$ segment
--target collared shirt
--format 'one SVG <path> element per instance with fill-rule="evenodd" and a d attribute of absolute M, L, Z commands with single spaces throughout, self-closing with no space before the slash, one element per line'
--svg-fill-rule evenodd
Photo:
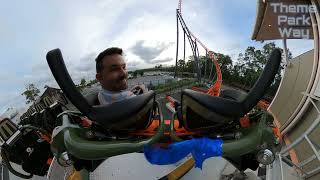
<path fill-rule="evenodd" d="M 119 92 L 110 91 L 102 88 L 103 89 L 99 92 L 98 97 L 99 103 L 102 105 L 111 104 L 115 102 L 121 101 L 132 97 L 137 96 L 130 91 L 128 90 L 123 90 Z"/>

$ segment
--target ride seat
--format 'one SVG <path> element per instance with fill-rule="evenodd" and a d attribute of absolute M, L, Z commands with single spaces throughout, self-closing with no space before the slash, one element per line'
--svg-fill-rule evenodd
<path fill-rule="evenodd" d="M 234 89 L 223 89 L 225 90 L 221 90 L 220 95 L 220 97 L 233 100 L 237 101 L 241 101 L 245 99 L 247 95 L 247 93 L 246 92 Z"/>
<path fill-rule="evenodd" d="M 115 117 L 113 118 L 127 119 L 120 122 L 116 122 L 108 128 L 115 131 L 123 131 L 142 130 L 147 128 L 150 124 L 152 120 L 153 111 L 155 107 L 155 94 L 153 91 L 149 91 L 148 93 L 127 99 L 107 105 L 109 109 L 105 111 L 110 115 L 110 118 Z M 84 96 L 90 106 L 107 106 L 105 105 L 100 105 L 98 98 L 99 89 L 97 89 Z"/>
<path fill-rule="evenodd" d="M 208 106 L 200 106 L 198 103 L 198 106 L 194 106 L 193 108 L 189 106 L 184 108 L 186 110 L 182 112 L 182 110 L 181 105 L 178 109 L 178 118 L 181 124 L 188 129 L 191 130 L 208 129 L 217 128 L 230 121 L 230 120 L 234 120 L 236 118 L 227 118 L 217 114 L 211 112 L 209 108 L 205 108 Z M 236 101 L 240 101 L 244 100 L 247 95 L 247 93 L 237 90 L 230 89 L 226 89 L 221 91 L 220 96 L 221 98 L 228 99 Z M 182 104 L 190 104 L 189 102 L 191 102 L 190 98 L 194 96 L 191 95 L 191 97 L 189 97 L 189 100 L 185 98 L 185 102 Z M 206 99 L 213 96 L 204 96 L 203 99 Z M 194 104 L 198 102 L 193 100 L 192 104 Z M 182 115 L 182 114 L 186 115 L 184 119 Z M 190 120 L 193 119 L 195 120 Z"/>

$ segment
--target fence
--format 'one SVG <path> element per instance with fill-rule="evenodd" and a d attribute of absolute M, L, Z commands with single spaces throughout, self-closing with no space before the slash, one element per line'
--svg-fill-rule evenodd
<path fill-rule="evenodd" d="M 284 176 L 284 171 L 283 162 L 284 162 L 294 167 L 298 175 L 303 179 L 309 178 L 319 173 L 320 173 L 320 167 L 318 166 L 315 167 L 311 170 L 307 171 L 302 168 L 311 163 L 315 160 L 319 160 L 317 161 L 320 162 L 320 153 L 319 149 L 320 149 L 319 145 L 317 143 L 313 142 L 309 136 L 316 128 L 319 128 L 320 120 L 320 111 L 315 102 L 315 100 L 320 102 L 320 98 L 317 97 L 313 95 L 305 93 L 302 93 L 309 98 L 313 106 L 316 110 L 318 114 L 317 113 L 317 117 L 305 132 L 293 142 L 289 145 L 285 147 L 279 152 L 278 157 L 280 169 L 280 178 L 281 180 L 285 179 Z M 304 141 L 306 141 L 311 149 L 312 149 L 313 154 L 312 155 L 301 162 L 297 164 L 293 163 L 287 156 L 288 156 L 290 150 L 292 150 L 298 145 Z M 277 172 L 272 172 L 275 173 Z"/>

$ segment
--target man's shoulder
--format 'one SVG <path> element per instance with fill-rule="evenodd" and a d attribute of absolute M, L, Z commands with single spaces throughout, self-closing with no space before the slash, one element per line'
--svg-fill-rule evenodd
<path fill-rule="evenodd" d="M 101 105 L 102 104 L 112 104 L 112 103 L 124 100 L 128 98 L 136 96 L 134 93 L 128 90 L 117 92 L 112 92 L 105 90 L 102 89 L 98 94 L 98 99 Z"/>
<path fill-rule="evenodd" d="M 101 89 L 98 93 L 98 100 L 101 106 L 102 105 L 109 104 L 106 100 L 105 95 L 104 97 L 103 92 Z"/>

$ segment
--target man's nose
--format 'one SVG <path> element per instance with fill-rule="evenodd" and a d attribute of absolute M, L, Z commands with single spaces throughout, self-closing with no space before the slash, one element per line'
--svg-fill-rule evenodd
<path fill-rule="evenodd" d="M 121 70 L 121 75 L 126 76 L 127 72 L 128 71 L 124 68 L 121 68 L 120 72 Z"/>

